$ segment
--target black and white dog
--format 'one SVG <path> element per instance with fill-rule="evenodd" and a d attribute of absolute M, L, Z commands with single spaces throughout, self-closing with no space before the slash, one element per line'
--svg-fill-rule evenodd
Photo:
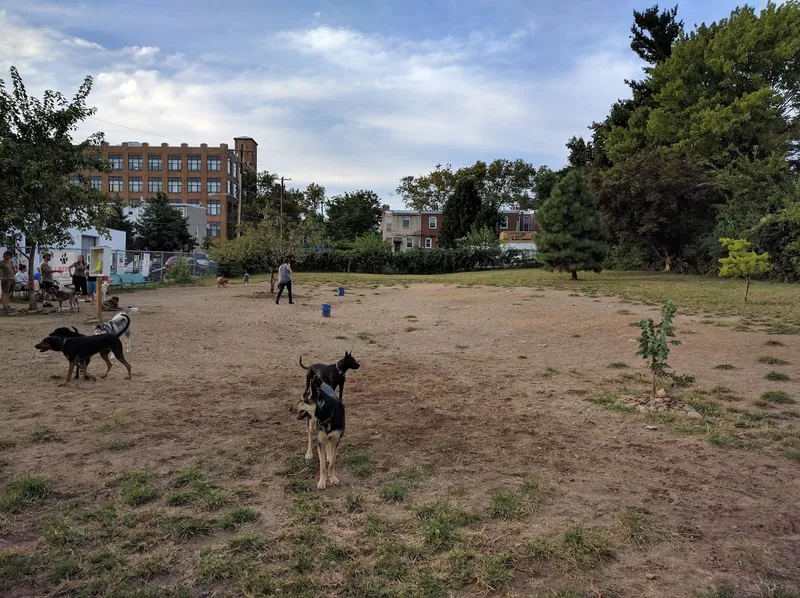
<path fill-rule="evenodd" d="M 95 335 L 102 334 L 112 334 L 118 337 L 122 336 L 124 334 L 126 338 L 126 343 L 127 353 L 131 353 L 131 342 L 130 319 L 128 315 L 124 313 L 119 313 L 112 320 L 96 325 L 94 333 Z"/>

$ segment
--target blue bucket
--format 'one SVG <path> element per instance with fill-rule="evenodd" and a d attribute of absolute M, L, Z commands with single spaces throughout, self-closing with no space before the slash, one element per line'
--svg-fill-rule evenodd
<path fill-rule="evenodd" d="M 330 317 L 331 311 L 331 304 L 330 304 L 324 303 L 326 304 L 321 304 L 321 313 L 322 317 Z"/>
<path fill-rule="evenodd" d="M 344 296 L 345 287 L 339 287 L 338 290 L 338 296 Z"/>

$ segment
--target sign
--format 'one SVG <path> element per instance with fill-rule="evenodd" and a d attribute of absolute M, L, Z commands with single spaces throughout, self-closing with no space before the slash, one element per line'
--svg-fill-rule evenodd
<path fill-rule="evenodd" d="M 146 278 L 149 274 L 151 262 L 151 258 L 149 253 L 142 253 L 142 259 L 140 267 L 140 274 Z"/>

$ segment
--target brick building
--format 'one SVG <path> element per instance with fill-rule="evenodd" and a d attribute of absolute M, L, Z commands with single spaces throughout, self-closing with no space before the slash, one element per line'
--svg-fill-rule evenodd
<path fill-rule="evenodd" d="M 102 144 L 93 154 L 111 164 L 111 171 L 107 173 L 94 172 L 86 173 L 90 184 L 97 189 L 119 198 L 136 204 L 160 192 L 166 194 L 171 203 L 204 207 L 207 215 L 207 235 L 213 238 L 228 239 L 234 236 L 242 190 L 243 169 L 257 170 L 257 142 L 249 137 L 235 137 L 233 149 L 225 143 L 216 148 L 204 143 L 192 148 L 187 143 L 172 147 L 168 144 L 152 145 L 146 143 L 128 142 L 117 145 Z M 76 177 L 75 185 L 81 181 Z"/>
<path fill-rule="evenodd" d="M 385 204 L 380 227 L 382 238 L 389 241 L 394 252 L 404 251 L 416 247 L 427 249 L 437 248 L 439 244 L 439 234 L 442 224 L 442 211 L 391 210 Z M 501 222 L 500 226 L 501 238 L 505 241 L 510 236 L 502 234 L 507 232 L 528 233 L 525 235 L 510 235 L 524 237 L 526 241 L 531 242 L 536 229 L 535 210 L 501 210 Z"/>

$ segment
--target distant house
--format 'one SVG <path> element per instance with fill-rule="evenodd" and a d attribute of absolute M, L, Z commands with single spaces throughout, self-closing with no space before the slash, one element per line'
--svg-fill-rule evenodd
<path fill-rule="evenodd" d="M 439 236 L 443 220 L 443 213 L 439 211 L 392 210 L 385 204 L 380 227 L 381 234 L 383 239 L 389 241 L 394 252 L 401 252 L 414 248 L 431 249 L 439 247 Z M 536 230 L 535 215 L 535 210 L 502 210 L 500 213 L 502 217 L 500 225 L 500 240 L 515 244 L 524 243 L 531 243 Z M 527 233 L 526 239 L 504 239 L 504 233 L 508 233 L 507 237 L 513 233 Z"/>

